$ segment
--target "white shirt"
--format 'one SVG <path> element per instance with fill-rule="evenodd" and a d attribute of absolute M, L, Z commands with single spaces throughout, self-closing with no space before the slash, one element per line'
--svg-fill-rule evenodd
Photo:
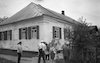
<path fill-rule="evenodd" d="M 21 45 L 17 45 L 17 53 L 22 53 L 22 46 Z"/>
<path fill-rule="evenodd" d="M 43 43 L 39 43 L 38 45 L 38 49 L 43 49 L 45 52 L 46 48 L 46 45 Z"/>

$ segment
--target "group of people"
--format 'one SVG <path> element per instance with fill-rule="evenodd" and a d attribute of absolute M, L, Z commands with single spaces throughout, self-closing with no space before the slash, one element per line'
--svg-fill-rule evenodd
<path fill-rule="evenodd" d="M 46 63 L 47 60 L 49 60 L 53 63 L 55 63 L 55 61 L 54 60 L 59 58 L 57 58 L 58 56 L 57 50 L 55 46 L 51 46 L 51 44 L 47 44 L 46 42 L 41 41 L 38 45 L 38 53 L 39 51 L 38 56 L 38 63 L 42 62 L 41 61 L 41 57 L 42 58 L 44 63 Z M 69 62 L 70 58 L 69 60 L 70 54 L 70 49 L 69 42 L 65 42 L 62 46 L 63 57 L 65 61 L 65 63 L 69 63 Z M 20 42 L 16 45 L 18 45 L 17 50 L 18 58 L 18 62 L 16 63 L 20 63 L 21 56 L 22 52 L 22 42 Z"/>
<path fill-rule="evenodd" d="M 46 63 L 46 60 L 51 60 L 52 62 L 53 63 L 54 61 L 55 56 L 56 52 L 55 48 L 54 47 L 50 47 L 50 44 L 48 44 L 45 42 L 40 42 L 38 45 L 39 54 L 37 55 L 39 56 L 38 59 L 38 63 L 40 63 L 41 59 L 42 58 L 43 58 L 43 62 Z"/>
<path fill-rule="evenodd" d="M 41 42 L 41 44 L 40 42 L 38 46 L 39 48 L 38 47 L 39 52 L 38 63 L 40 63 L 41 57 L 43 58 L 43 62 L 46 63 L 45 59 L 48 60 L 50 59 L 52 63 L 55 63 L 54 59 L 55 61 L 55 59 L 59 59 L 58 52 L 58 51 L 55 46 L 50 46 L 50 44 L 44 44 L 47 42 Z M 71 47 L 69 42 L 67 40 L 62 46 L 62 50 L 63 56 L 65 63 L 70 63 L 71 53 Z M 50 57 L 49 58 L 49 56 L 50 56 Z"/>

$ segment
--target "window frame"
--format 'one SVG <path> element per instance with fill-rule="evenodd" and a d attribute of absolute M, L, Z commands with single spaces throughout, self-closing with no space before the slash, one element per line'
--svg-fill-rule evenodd
<path fill-rule="evenodd" d="M 29 26 L 29 27 L 19 28 L 19 39 L 21 40 L 21 39 L 39 39 L 39 26 L 38 25 L 35 25 L 35 26 Z M 24 33 L 25 34 L 25 37 L 24 38 L 22 38 L 22 29 L 26 29 L 26 31 Z M 33 36 L 32 34 L 34 32 L 37 35 Z M 33 28 L 35 28 L 35 30 L 36 32 L 34 32 L 34 29 Z M 35 37 L 35 38 L 32 37 Z M 32 29 L 33 29 L 33 30 Z M 36 36 L 36 37 L 35 36 Z M 26 37 L 26 38 L 25 38 Z"/>
<path fill-rule="evenodd" d="M 62 39 L 62 28 L 61 27 L 53 26 L 53 39 Z"/>
<path fill-rule="evenodd" d="M 0 34 L 0 41 L 12 40 L 12 30 L 8 30 L 4 31 L 1 31 Z M 7 33 L 7 32 L 11 33 L 8 35 Z M 11 38 L 9 39 L 8 40 L 8 36 Z"/>

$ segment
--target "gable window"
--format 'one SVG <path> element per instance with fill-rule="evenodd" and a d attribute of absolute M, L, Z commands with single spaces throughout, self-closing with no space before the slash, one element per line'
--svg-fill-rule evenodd
<path fill-rule="evenodd" d="M 61 33 L 61 29 L 62 28 L 58 27 L 53 26 L 53 39 L 57 38 L 60 39 L 62 38 Z"/>

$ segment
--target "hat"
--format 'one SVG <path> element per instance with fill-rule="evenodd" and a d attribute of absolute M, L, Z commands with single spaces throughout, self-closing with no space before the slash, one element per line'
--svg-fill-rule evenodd
<path fill-rule="evenodd" d="M 20 44 L 22 44 L 22 42 L 17 43 Z"/>

